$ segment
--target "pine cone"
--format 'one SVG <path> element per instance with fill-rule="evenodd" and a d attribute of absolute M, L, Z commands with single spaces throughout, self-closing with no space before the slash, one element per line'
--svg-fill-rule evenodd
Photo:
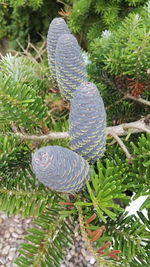
<path fill-rule="evenodd" d="M 58 81 L 57 80 L 56 78 L 55 61 L 55 54 L 57 42 L 59 37 L 63 34 L 69 33 L 69 30 L 67 25 L 64 19 L 60 18 L 57 18 L 53 19 L 49 26 L 49 28 L 47 38 L 47 43 L 48 61 L 51 72 L 51 76 L 54 82 Z"/>
<path fill-rule="evenodd" d="M 47 186 L 53 190 L 59 192 L 77 192 L 81 190 L 84 186 L 86 181 L 89 177 L 89 166 L 87 162 L 80 156 L 74 152 L 68 149 L 62 147 L 56 146 L 46 146 L 48 147 L 43 147 L 38 150 L 32 154 L 32 165 L 33 171 L 38 179 L 46 186 Z"/>
<path fill-rule="evenodd" d="M 86 80 L 86 72 L 84 60 L 81 53 L 80 48 L 76 39 L 73 35 L 69 34 L 65 34 L 61 36 L 60 37 L 57 43 L 56 52 L 56 70 L 57 80 L 61 94 L 64 99 L 69 101 L 72 99 L 74 92 L 79 85 L 84 81 Z"/>
<path fill-rule="evenodd" d="M 97 160 L 103 156 L 105 148 L 106 136 L 106 115 L 104 106 L 103 101 L 100 95 L 98 90 L 94 84 L 89 82 L 83 82 L 76 91 L 73 98 L 71 102 L 71 108 L 69 116 L 69 133 L 71 138 L 70 145 L 71 149 L 80 155 L 85 159 L 92 163 L 93 163 Z"/>

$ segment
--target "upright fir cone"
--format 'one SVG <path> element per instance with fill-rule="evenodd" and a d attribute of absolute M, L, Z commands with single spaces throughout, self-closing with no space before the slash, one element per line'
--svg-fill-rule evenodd
<path fill-rule="evenodd" d="M 57 82 L 56 76 L 55 63 L 55 55 L 57 42 L 60 36 L 63 34 L 69 33 L 69 30 L 67 25 L 64 19 L 60 18 L 57 18 L 53 19 L 49 26 L 49 28 L 47 38 L 47 45 L 48 61 L 51 73 L 52 80 L 55 82 Z"/>
<path fill-rule="evenodd" d="M 80 191 L 84 187 L 85 183 L 89 178 L 89 166 L 87 162 L 80 156 L 76 153 L 68 149 L 62 147 L 56 146 L 46 146 L 48 147 L 43 147 L 39 149 L 34 153 L 32 155 L 32 165 L 33 171 L 38 179 L 46 186 L 55 191 L 60 192 L 76 192 Z"/>
<path fill-rule="evenodd" d="M 69 116 L 69 133 L 71 138 L 70 145 L 71 149 L 80 155 L 89 162 L 93 163 L 103 156 L 105 148 L 106 136 L 106 114 L 103 101 L 100 95 L 98 90 L 94 84 L 89 82 L 83 82 L 77 89 L 71 102 L 71 108 Z"/>
<path fill-rule="evenodd" d="M 80 47 L 75 37 L 71 34 L 65 34 L 61 36 L 60 37 L 57 43 L 56 52 L 56 70 L 57 80 L 62 97 L 66 100 L 69 101 L 71 100 L 77 87 L 84 81 L 86 80 L 86 72 L 84 60 L 80 50 Z"/>

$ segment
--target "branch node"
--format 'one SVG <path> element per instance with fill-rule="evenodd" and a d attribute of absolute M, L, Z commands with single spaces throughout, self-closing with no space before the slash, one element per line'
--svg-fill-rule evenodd
<path fill-rule="evenodd" d="M 125 153 L 129 163 L 131 163 L 132 157 L 127 148 L 123 142 L 116 133 L 112 131 L 110 134 L 110 136 L 112 136 L 117 142 Z"/>

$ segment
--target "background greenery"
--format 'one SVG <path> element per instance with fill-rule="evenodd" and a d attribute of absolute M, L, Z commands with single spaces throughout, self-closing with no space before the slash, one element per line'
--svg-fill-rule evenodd
<path fill-rule="evenodd" d="M 1 24 L 0 33 L 0 39 L 7 38 L 9 41 L 9 47 L 18 49 L 18 42 L 22 44 L 25 47 L 27 44 L 29 34 L 32 40 L 30 41 L 35 43 L 41 40 L 41 35 L 46 36 L 49 23 L 54 17 L 58 15 L 58 10 L 63 6 L 55 0 L 46 1 L 48 0 L 28 0 L 30 1 L 22 0 L 0 0 L 0 26 Z"/>

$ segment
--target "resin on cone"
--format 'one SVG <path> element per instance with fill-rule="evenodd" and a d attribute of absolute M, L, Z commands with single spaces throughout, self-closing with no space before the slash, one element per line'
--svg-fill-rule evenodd
<path fill-rule="evenodd" d="M 32 154 L 32 167 L 35 174 L 38 180 L 46 186 L 55 191 L 60 192 L 76 192 L 80 191 L 84 187 L 85 183 L 89 178 L 89 166 L 87 162 L 80 156 L 76 153 L 68 149 L 62 147 L 56 146 L 46 146 L 48 147 L 43 147 L 39 149 Z"/>
<path fill-rule="evenodd" d="M 77 89 L 71 102 L 71 107 L 69 117 L 69 134 L 71 139 L 70 144 L 71 149 L 80 155 L 89 162 L 93 163 L 99 159 L 103 156 L 105 150 L 106 136 L 106 114 L 103 101 L 98 90 L 94 84 L 89 82 L 83 82 Z"/>

